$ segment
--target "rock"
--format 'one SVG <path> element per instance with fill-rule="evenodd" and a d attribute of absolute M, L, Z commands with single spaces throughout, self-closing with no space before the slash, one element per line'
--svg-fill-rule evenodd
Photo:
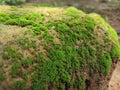
<path fill-rule="evenodd" d="M 94 13 L 90 14 L 87 14 L 82 11 L 76 9 L 72 7 L 70 8 L 61 8 L 39 7 L 25 7 L 17 9 L 17 14 L 11 13 L 10 9 L 4 13 L 1 9 L 0 18 L 0 22 L 7 25 L 16 25 L 18 29 L 27 28 L 24 32 L 20 32 L 16 37 L 12 37 L 12 40 L 8 42 L 4 45 L 2 45 L 3 49 L 2 54 L 1 54 L 3 66 L 6 65 L 7 67 L 1 67 L 3 72 L 1 76 L 5 78 L 1 83 L 8 83 L 5 85 L 1 84 L 0 89 L 8 88 L 5 90 L 64 90 L 107 90 L 109 81 L 110 81 L 111 75 L 115 68 L 120 56 L 120 51 L 117 33 L 115 31 L 110 25 L 105 22 L 100 15 Z"/>

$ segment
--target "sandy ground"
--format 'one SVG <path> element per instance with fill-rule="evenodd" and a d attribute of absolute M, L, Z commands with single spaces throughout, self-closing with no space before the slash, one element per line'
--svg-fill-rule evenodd
<path fill-rule="evenodd" d="M 117 67 L 113 73 L 111 80 L 109 84 L 109 90 L 120 90 L 120 64 L 118 64 Z"/>

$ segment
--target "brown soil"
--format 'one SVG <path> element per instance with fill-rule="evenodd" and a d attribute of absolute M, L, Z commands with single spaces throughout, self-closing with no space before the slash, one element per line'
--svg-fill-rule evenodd
<path fill-rule="evenodd" d="M 113 73 L 112 76 L 111 80 L 109 84 L 109 90 L 120 90 L 120 64 L 118 64 L 117 67 Z"/>

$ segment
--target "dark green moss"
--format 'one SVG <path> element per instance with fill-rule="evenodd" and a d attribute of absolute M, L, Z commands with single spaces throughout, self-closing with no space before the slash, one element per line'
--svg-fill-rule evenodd
<path fill-rule="evenodd" d="M 21 59 L 22 55 L 21 53 L 17 52 L 17 49 L 10 46 L 7 46 L 7 45 L 3 47 L 3 52 L 4 50 L 3 54 L 2 58 L 3 56 L 3 59 L 11 59 L 9 58 L 14 59 Z"/>
<path fill-rule="evenodd" d="M 24 37 L 18 40 L 17 41 L 18 44 L 24 49 L 36 48 L 36 44 L 35 40 L 31 39 L 29 38 L 31 37 Z"/>
<path fill-rule="evenodd" d="M 15 62 L 15 64 L 14 62 L 11 68 L 11 77 L 13 77 L 13 78 L 17 76 L 19 74 L 21 65 L 19 62 Z"/>
<path fill-rule="evenodd" d="M 26 59 L 22 61 L 22 66 L 25 68 L 29 67 L 32 63 L 33 65 L 34 60 L 35 62 L 34 58 L 28 57 Z"/>
<path fill-rule="evenodd" d="M 5 78 L 4 73 L 1 69 L 0 71 L 0 82 L 2 82 Z"/>
<path fill-rule="evenodd" d="M 14 90 L 18 89 L 16 90 L 26 90 L 26 82 L 24 81 L 17 80 L 16 82 L 15 80 L 13 84 Z"/>
<path fill-rule="evenodd" d="M 26 72 L 22 72 L 22 70 L 19 74 L 19 75 L 23 80 L 27 81 L 28 80 L 28 76 Z"/>
<path fill-rule="evenodd" d="M 85 90 L 85 80 L 83 75 L 79 75 L 81 76 L 78 76 L 77 80 L 75 82 L 75 88 L 77 88 L 77 90 Z"/>

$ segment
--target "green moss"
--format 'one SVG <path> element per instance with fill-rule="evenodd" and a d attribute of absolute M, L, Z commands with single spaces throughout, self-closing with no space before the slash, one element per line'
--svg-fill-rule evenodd
<path fill-rule="evenodd" d="M 35 48 L 36 48 L 36 44 L 35 40 L 31 39 L 28 37 L 22 37 L 24 38 L 19 38 L 21 39 L 17 40 L 17 42 L 22 48 L 26 50 L 26 49 Z"/>
<path fill-rule="evenodd" d="M 14 59 L 21 59 L 22 55 L 21 53 L 17 52 L 16 48 L 14 48 L 10 46 L 7 46 L 7 45 L 3 47 L 3 57 L 2 55 L 3 59 L 11 59 L 9 58 Z"/>
<path fill-rule="evenodd" d="M 17 40 L 16 46 L 21 48 L 17 48 L 14 47 L 14 48 L 8 45 L 3 48 L 3 59 L 7 59 L 12 60 L 11 69 L 11 73 L 12 78 L 16 78 L 19 77 L 26 81 L 27 83 L 28 77 L 31 81 L 31 85 L 32 90 L 47 90 L 56 88 L 60 90 L 65 90 L 72 88 L 79 90 L 84 90 L 86 86 L 85 87 L 86 80 L 85 82 L 86 77 L 84 77 L 84 69 L 89 75 L 93 72 L 90 71 L 94 71 L 94 73 L 100 73 L 104 75 L 108 75 L 110 71 L 113 59 L 116 58 L 120 57 L 120 52 L 117 34 L 116 33 L 99 15 L 95 14 L 86 14 L 81 11 L 74 8 L 68 8 L 64 14 L 59 16 L 62 17 L 59 19 L 55 17 L 54 18 L 48 15 L 38 14 L 34 13 L 32 14 L 28 13 L 18 14 L 20 13 L 15 14 L 7 13 L 0 13 L 0 22 L 6 24 L 12 25 L 16 25 L 22 27 L 26 27 L 31 37 L 25 36 L 22 37 Z M 19 90 L 24 90 L 26 86 L 24 82 L 25 81 L 16 81 L 15 87 L 21 89 Z M 24 58 L 27 56 L 20 54 L 27 52 L 28 50 L 30 53 L 30 56 L 28 52 L 27 58 Z M 20 49 L 21 53 L 17 51 Z M 28 70 L 29 68 L 30 66 L 30 70 Z M 54 40 L 59 40 L 57 41 Z"/>
<path fill-rule="evenodd" d="M 11 68 L 11 77 L 13 77 L 13 78 L 17 76 L 19 74 L 21 65 L 19 62 L 15 62 L 15 64 L 14 62 Z"/>
<path fill-rule="evenodd" d="M 118 44 L 119 45 L 117 32 L 107 23 L 105 21 L 100 15 L 94 13 L 89 15 L 89 16 L 93 18 L 94 18 L 94 20 L 98 23 L 96 24 L 101 25 L 106 28 L 104 28 L 105 32 L 106 30 L 109 35 L 109 38 L 112 39 L 110 40 L 114 42 L 114 44 Z"/>
<path fill-rule="evenodd" d="M 12 11 L 18 11 L 18 7 L 14 6 L 11 6 L 10 9 Z"/>
<path fill-rule="evenodd" d="M 22 66 L 25 68 L 29 67 L 32 63 L 33 65 L 34 59 L 35 58 L 27 57 L 26 59 L 22 61 Z"/>
<path fill-rule="evenodd" d="M 0 63 L 0 69 L 3 65 L 3 63 Z"/>
<path fill-rule="evenodd" d="M 34 74 L 32 77 L 31 82 L 32 80 L 32 90 L 45 90 L 45 87 L 42 81 L 40 81 L 40 78 L 38 74 Z M 46 88 L 46 90 L 47 90 L 47 89 Z"/>
<path fill-rule="evenodd" d="M 33 4 L 33 6 L 38 7 L 54 7 L 54 5 L 48 3 L 44 3 L 42 4 Z"/>
<path fill-rule="evenodd" d="M 78 90 L 85 90 L 85 82 L 84 77 L 85 76 L 81 75 L 79 76 L 78 76 L 77 80 L 75 82 L 75 86 L 77 89 Z"/>
<path fill-rule="evenodd" d="M 0 22 L 4 22 L 8 19 L 10 19 L 9 15 L 5 13 L 1 12 L 0 13 Z"/>
<path fill-rule="evenodd" d="M 19 74 L 20 77 L 26 81 L 28 80 L 28 74 L 24 72 L 21 71 Z"/>
<path fill-rule="evenodd" d="M 0 71 L 0 82 L 2 82 L 5 78 L 4 73 L 1 69 Z"/>
<path fill-rule="evenodd" d="M 112 58 L 118 57 L 119 59 L 120 55 L 120 46 L 116 45 L 115 44 L 112 48 L 112 50 L 110 52 Z"/>
<path fill-rule="evenodd" d="M 26 90 L 26 82 L 24 81 L 16 80 L 18 81 L 14 81 L 13 85 L 14 89 L 21 90 Z"/>
<path fill-rule="evenodd" d="M 29 31 L 31 31 L 33 35 L 37 35 L 41 34 L 41 31 L 45 31 L 49 29 L 47 27 L 42 25 L 42 24 L 39 25 L 35 25 L 35 26 L 31 28 L 33 29 Z"/>
<path fill-rule="evenodd" d="M 11 25 L 17 25 L 23 27 L 30 25 L 34 25 L 38 24 L 43 23 L 44 19 L 44 16 L 41 14 L 34 14 L 36 13 L 30 14 L 23 14 L 25 15 L 20 14 L 22 15 L 15 13 L 8 14 L 4 13 L 0 13 L 0 22 L 3 22 L 4 24 Z"/>
<path fill-rule="evenodd" d="M 108 31 L 108 32 L 110 36 L 109 38 L 113 41 L 114 44 L 119 45 L 117 32 L 109 25 L 107 24 L 109 30 Z"/>
<path fill-rule="evenodd" d="M 83 14 L 85 13 L 81 11 L 76 9 L 77 8 L 71 7 L 66 10 L 66 15 L 74 17 L 77 17 L 81 15 L 79 14 Z"/>
<path fill-rule="evenodd" d="M 105 54 L 101 53 L 100 55 L 99 53 L 98 60 L 99 68 L 101 73 L 108 74 L 110 73 L 110 68 L 112 64 L 112 60 L 110 54 L 108 53 Z"/>

